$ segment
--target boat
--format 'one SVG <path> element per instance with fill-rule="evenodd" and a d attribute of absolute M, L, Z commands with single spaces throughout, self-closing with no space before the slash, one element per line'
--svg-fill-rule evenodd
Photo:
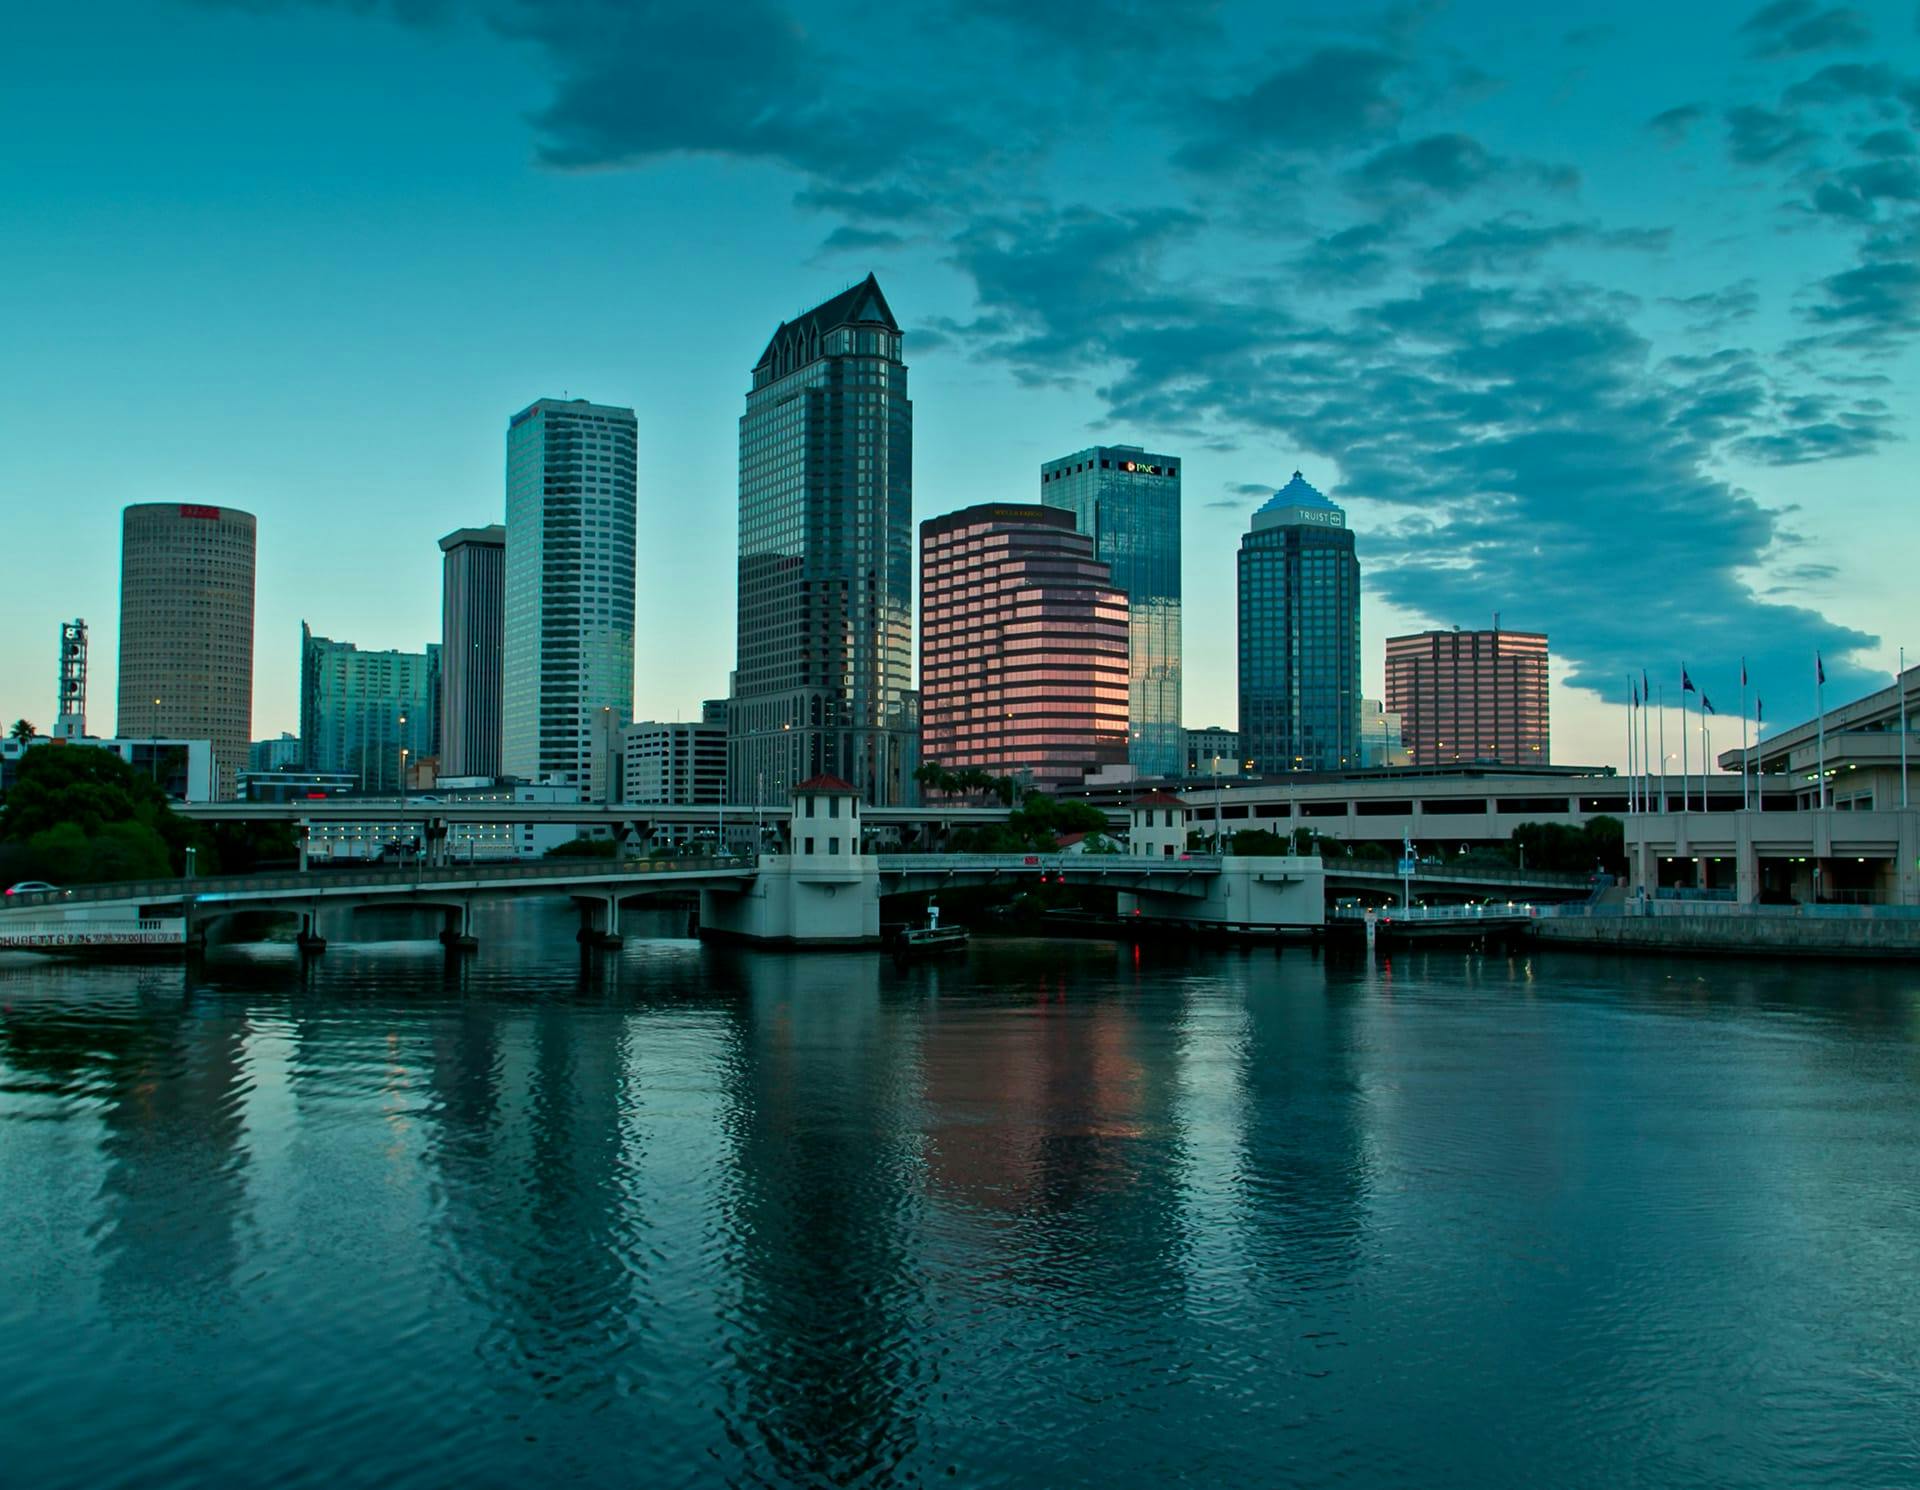
<path fill-rule="evenodd" d="M 967 947 L 970 937 L 968 929 L 958 925 L 940 925 L 939 907 L 930 901 L 927 908 L 928 918 L 924 925 L 905 927 L 895 941 L 895 955 L 903 959 L 961 951 Z"/>

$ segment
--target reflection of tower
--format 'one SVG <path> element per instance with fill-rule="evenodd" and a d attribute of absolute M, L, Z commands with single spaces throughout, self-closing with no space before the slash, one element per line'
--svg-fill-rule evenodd
<path fill-rule="evenodd" d="M 640 1222 L 625 1184 L 627 1109 L 639 1099 L 625 1088 L 630 1044 L 579 1008 L 545 1006 L 529 1019 L 479 1009 L 433 1039 L 428 1165 L 438 1173 L 445 1209 L 435 1235 L 452 1251 L 452 1271 L 487 1324 L 479 1355 L 520 1383 L 531 1382 L 545 1395 L 596 1404 L 615 1395 L 616 1357 L 633 1342 L 619 1321 L 633 1311 L 631 1296 L 649 1267 L 639 1236 Z"/>
<path fill-rule="evenodd" d="M 62 625 L 59 667 L 58 710 L 52 738 L 72 741 L 86 737 L 86 709 L 88 634 L 85 620 L 77 618 Z"/>
<path fill-rule="evenodd" d="M 1353 976 L 1329 967 L 1324 997 L 1295 986 L 1279 964 L 1270 973 L 1255 984 L 1248 999 L 1238 1083 L 1241 1113 L 1239 1181 L 1245 1196 L 1242 1243 L 1248 1255 L 1248 1276 L 1256 1290 L 1267 1287 L 1288 1296 L 1303 1277 L 1329 1287 L 1345 1280 L 1360 1263 L 1366 1199 L 1367 1100 L 1354 1068 L 1356 991 Z"/>
<path fill-rule="evenodd" d="M 727 1345 L 742 1382 L 723 1410 L 729 1435 L 750 1458 L 764 1453 L 772 1462 L 771 1482 L 817 1484 L 894 1483 L 902 1462 L 918 1450 L 916 1433 L 934 1373 L 916 1354 L 925 1336 L 920 1272 L 910 1248 L 919 1197 L 916 1016 L 882 1007 L 876 958 L 817 954 L 789 959 L 747 955 L 732 968 L 749 993 L 735 1009 L 738 1057 L 729 1063 L 732 1202 L 725 1221 L 730 1255 L 737 1260 L 737 1300 L 725 1309 L 737 1337 Z"/>
<path fill-rule="evenodd" d="M 116 1063 L 101 1145 L 106 1162 L 99 1241 L 102 1299 L 116 1316 L 162 1317 L 191 1332 L 232 1305 L 226 1299 L 239 1259 L 247 1199 L 246 1097 L 250 1089 L 247 1022 L 236 1016 L 196 1018 L 184 1013 L 143 1021 Z"/>

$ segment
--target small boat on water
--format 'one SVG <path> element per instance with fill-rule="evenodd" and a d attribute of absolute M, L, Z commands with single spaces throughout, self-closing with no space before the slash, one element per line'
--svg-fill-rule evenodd
<path fill-rule="evenodd" d="M 928 902 L 928 919 L 925 925 L 907 927 L 900 932 L 895 942 L 895 955 L 903 959 L 965 950 L 971 936 L 966 927 L 950 924 L 942 927 L 939 918 L 939 909 L 936 903 Z"/>

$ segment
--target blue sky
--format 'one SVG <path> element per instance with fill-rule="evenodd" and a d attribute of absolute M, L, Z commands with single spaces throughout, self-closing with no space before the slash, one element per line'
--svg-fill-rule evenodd
<path fill-rule="evenodd" d="M 505 419 L 537 396 L 565 393 L 635 406 L 641 427 L 638 712 L 682 718 L 725 688 L 732 657 L 736 431 L 751 362 L 776 322 L 874 270 L 906 327 L 916 419 L 916 517 L 1037 492 L 1038 463 L 1094 440 L 1134 442 L 1184 456 L 1187 722 L 1234 719 L 1233 550 L 1256 502 L 1297 468 L 1350 509 L 1368 582 L 1363 676 L 1377 694 L 1383 636 L 1416 625 L 1505 623 L 1552 633 L 1556 759 L 1618 760 L 1627 673 L 1701 680 L 1733 736 L 1743 652 L 1774 722 L 1811 707 L 1813 651 L 1826 653 L 1830 700 L 1884 680 L 1901 643 L 1920 656 L 1920 491 L 1912 450 L 1920 305 L 1920 13 L 1913 4 L 1591 5 L 1414 4 L 1384 9 L 1172 0 L 997 0 L 921 5 L 579 0 L 147 0 L 37 8 L 12 17 L 0 72 L 0 502 L 4 508 L 0 714 L 51 724 L 57 623 L 84 614 L 94 631 L 93 724 L 112 723 L 120 506 L 172 499 L 239 505 L 261 518 L 254 733 L 295 728 L 298 624 L 369 646 L 418 647 L 438 634 L 438 536 L 501 515 Z"/>

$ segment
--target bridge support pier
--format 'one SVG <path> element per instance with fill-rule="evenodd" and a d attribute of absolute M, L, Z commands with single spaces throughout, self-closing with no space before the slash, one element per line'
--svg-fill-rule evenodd
<path fill-rule="evenodd" d="M 620 929 L 620 905 L 617 897 L 610 896 L 578 899 L 581 915 L 581 926 L 577 939 L 584 945 L 600 949 L 617 949 L 623 945 Z"/>
<path fill-rule="evenodd" d="M 317 932 L 318 912 L 315 908 L 301 912 L 301 927 L 295 938 L 296 944 L 303 956 L 316 955 L 324 951 L 327 944 L 326 939 Z"/>
<path fill-rule="evenodd" d="M 471 929 L 472 905 L 470 897 L 449 913 L 447 924 L 440 935 L 440 940 L 449 952 L 469 952 L 477 950 L 478 942 Z"/>

